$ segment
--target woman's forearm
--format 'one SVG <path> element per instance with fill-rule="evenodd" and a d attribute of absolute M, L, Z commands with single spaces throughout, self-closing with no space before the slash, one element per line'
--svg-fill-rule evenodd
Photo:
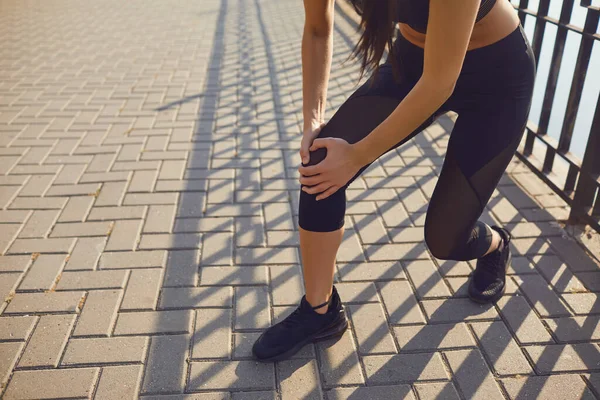
<path fill-rule="evenodd" d="M 330 71 L 332 56 L 332 49 L 333 37 L 332 32 L 320 35 L 316 34 L 309 29 L 305 29 L 302 41 L 302 67 L 303 101 L 304 131 L 314 129 L 324 122 L 326 105 L 327 89 Z"/>
<path fill-rule="evenodd" d="M 364 166 L 374 161 L 414 131 L 436 111 L 448 99 L 454 87 L 449 87 L 430 84 L 421 79 L 411 91 L 390 115 L 368 135 L 353 145 L 361 162 Z"/>

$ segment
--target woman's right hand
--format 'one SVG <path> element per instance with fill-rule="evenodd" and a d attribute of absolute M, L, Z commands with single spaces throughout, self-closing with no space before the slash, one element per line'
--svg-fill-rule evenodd
<path fill-rule="evenodd" d="M 319 134 L 321 130 L 325 125 L 326 123 L 316 123 L 311 125 L 312 127 L 304 130 L 303 135 L 301 142 L 300 149 L 300 153 L 302 164 L 307 165 L 310 159 L 309 148 L 311 147 L 314 140 Z"/>

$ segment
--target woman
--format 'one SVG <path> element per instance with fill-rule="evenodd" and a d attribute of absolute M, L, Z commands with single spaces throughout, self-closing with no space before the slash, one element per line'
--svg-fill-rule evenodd
<path fill-rule="evenodd" d="M 272 361 L 288 358 L 308 343 L 335 337 L 344 333 L 348 324 L 333 279 L 336 254 L 342 239 L 345 208 L 345 188 L 377 158 L 411 139 L 446 111 L 455 111 L 458 116 L 450 137 L 444 163 L 429 205 L 425 225 L 425 239 L 431 254 L 437 258 L 462 261 L 478 259 L 469 284 L 469 297 L 476 302 L 494 302 L 504 294 L 506 269 L 510 261 L 509 232 L 501 227 L 489 227 L 478 219 L 520 143 L 529 112 L 535 76 L 534 57 L 515 10 L 507 0 L 352 0 L 361 17 L 362 35 L 354 51 L 362 62 L 362 71 L 374 69 L 371 79 L 350 96 L 325 126 L 324 113 L 331 60 L 334 0 L 304 0 L 306 19 L 302 42 L 304 131 L 300 151 L 303 165 L 299 168 L 301 188 L 299 213 L 300 241 L 306 294 L 298 307 L 289 317 L 265 331 L 254 344 L 253 354 L 260 361 Z M 386 47 L 389 53 L 386 63 L 378 66 Z M 392 43 L 396 22 L 400 33 Z"/>

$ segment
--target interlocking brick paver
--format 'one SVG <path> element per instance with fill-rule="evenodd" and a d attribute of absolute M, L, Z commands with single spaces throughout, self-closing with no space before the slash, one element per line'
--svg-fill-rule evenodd
<path fill-rule="evenodd" d="M 158 299 L 159 291 L 162 280 L 162 271 L 157 269 L 137 269 L 132 271 L 128 281 L 122 304 L 120 310 L 149 309 L 155 309 Z"/>
<path fill-rule="evenodd" d="M 525 299 L 521 296 L 505 296 L 498 300 L 497 305 L 502 315 L 508 326 L 514 333 L 517 339 L 521 344 L 544 343 L 553 342 L 552 338 L 540 320 Z"/>
<path fill-rule="evenodd" d="M 532 360 L 537 371 L 542 374 L 547 374 L 553 372 L 571 372 L 592 369 L 600 369 L 600 349 L 595 345 L 591 343 L 580 343 L 578 344 L 536 346 L 529 346 L 524 349 Z"/>
<path fill-rule="evenodd" d="M 90 336 L 94 335 L 103 336 L 107 336 L 111 334 L 117 315 L 116 313 L 122 297 L 122 292 L 118 290 L 100 290 L 90 292 L 87 296 L 80 316 L 72 336 Z"/>
<path fill-rule="evenodd" d="M 128 365 L 126 366 L 117 366 L 103 367 L 101 375 L 95 395 L 94 399 L 137 399 L 143 368 L 139 365 Z"/>
<path fill-rule="evenodd" d="M 171 310 L 169 311 L 154 311 L 142 312 L 120 313 L 117 319 L 114 335 L 137 335 L 167 333 L 187 333 L 191 331 L 191 313 L 186 310 Z"/>
<path fill-rule="evenodd" d="M 367 383 L 376 385 L 406 382 L 416 382 L 426 380 L 447 380 L 448 376 L 439 353 L 401 354 L 394 355 L 383 355 L 367 356 L 363 357 L 365 368 Z"/>
<path fill-rule="evenodd" d="M 219 390 L 268 389 L 274 389 L 275 380 L 274 377 L 274 365 L 266 363 L 256 363 L 252 361 L 207 361 L 203 362 L 195 362 L 191 363 L 190 376 L 187 388 L 190 390 L 204 389 Z"/>
<path fill-rule="evenodd" d="M 404 281 L 389 281 L 391 282 L 379 283 L 378 285 L 383 301 L 385 307 L 391 324 L 416 324 L 425 322 L 423 315 L 417 303 L 416 299 L 408 282 Z"/>
<path fill-rule="evenodd" d="M 534 376 L 526 378 L 511 378 L 503 379 L 502 383 L 511 399 L 528 398 L 533 398 L 543 400 L 555 400 L 580 399 L 591 400 L 595 398 L 591 391 L 585 386 L 584 382 L 579 375 L 558 375 L 554 376 Z"/>
<path fill-rule="evenodd" d="M 16 239 L 10 247 L 8 251 L 9 254 L 19 254 L 42 253 L 69 253 L 73 247 L 75 240 L 74 238 L 46 238 L 44 239 Z"/>
<path fill-rule="evenodd" d="M 135 249 L 142 224 L 142 220 L 120 220 L 115 222 L 110 234 L 108 241 L 105 248 L 106 251 L 130 251 Z"/>
<path fill-rule="evenodd" d="M 476 343 L 471 336 L 465 324 L 460 323 L 458 324 L 439 324 L 433 325 L 411 326 L 394 327 L 393 331 L 401 352 L 412 351 L 424 351 L 447 350 L 468 347 L 475 347 Z"/>
<path fill-rule="evenodd" d="M 11 255 L 7 256 L 0 256 L 0 272 L 23 272 L 28 266 L 32 261 L 31 256 L 14 256 Z"/>
<path fill-rule="evenodd" d="M 151 251 L 123 252 L 103 252 L 99 261 L 99 267 L 102 269 L 115 269 L 146 268 L 155 267 L 157 268 L 164 267 L 167 259 L 167 252 L 162 250 L 155 250 Z"/>
<path fill-rule="evenodd" d="M 457 385 L 465 397 L 469 399 L 495 399 L 502 400 L 504 397 L 488 368 L 479 350 L 463 350 L 447 352 L 445 354 Z"/>
<path fill-rule="evenodd" d="M 6 314 L 20 314 L 43 313 L 75 313 L 79 308 L 79 304 L 84 295 L 84 292 L 47 292 L 43 293 L 17 293 L 12 300 L 4 312 Z"/>
<path fill-rule="evenodd" d="M 102 237 L 92 238 L 78 238 L 72 253 L 69 256 L 67 263 L 64 269 L 65 271 L 74 270 L 91 270 L 95 269 L 106 243 L 106 238 Z"/>
<path fill-rule="evenodd" d="M 361 355 L 369 354 L 396 353 L 396 348 L 391 334 L 382 308 L 380 304 L 362 304 L 360 305 L 351 305 L 347 307 L 349 311 L 358 344 L 358 350 Z"/>
<path fill-rule="evenodd" d="M 89 398 L 94 389 L 94 384 L 97 379 L 99 368 L 74 368 L 72 369 L 59 369 L 24 371 L 19 371 L 15 372 L 9 384 L 5 393 L 5 399 L 51 399 L 63 397 L 72 398 Z"/>
<path fill-rule="evenodd" d="M 127 271 L 121 271 L 113 270 L 111 271 L 83 271 L 63 272 L 56 288 L 58 290 L 83 290 L 106 289 L 115 289 L 124 288 Z"/>
<path fill-rule="evenodd" d="M 37 257 L 24 279 L 19 285 L 19 290 L 48 290 L 53 287 L 65 262 L 65 255 L 60 255 L 42 254 Z"/>
<path fill-rule="evenodd" d="M 59 361 L 75 320 L 74 315 L 45 315 L 40 318 L 22 356 L 19 361 L 19 367 L 57 367 Z"/>
<path fill-rule="evenodd" d="M 118 338 L 114 337 L 112 338 L 95 338 L 71 339 L 68 344 L 61 364 L 66 365 L 105 364 L 135 362 L 143 362 L 145 357 L 146 349 L 148 338 L 144 337 L 128 337 Z"/>
<path fill-rule="evenodd" d="M 431 383 L 414 385 L 415 388 L 419 396 L 419 399 L 426 400 L 446 399 L 449 400 L 458 400 L 459 396 L 452 382 L 446 383 Z"/>
<path fill-rule="evenodd" d="M 278 374 L 280 378 L 281 392 L 282 398 L 322 399 L 323 398 L 316 361 L 314 360 L 288 360 L 277 364 Z"/>
<path fill-rule="evenodd" d="M 16 316 L 14 317 L 0 317 L 0 340 L 24 340 L 28 337 L 32 330 L 36 321 L 35 317 L 27 316 Z"/>
<path fill-rule="evenodd" d="M 365 381 L 359 363 L 359 357 L 354 346 L 352 336 L 349 329 L 338 341 L 333 340 L 317 343 L 317 351 L 320 362 L 320 369 L 322 377 L 322 386 L 329 387 L 344 385 L 364 385 Z"/>
<path fill-rule="evenodd" d="M 181 393 L 184 389 L 186 377 L 186 356 L 190 341 L 190 335 L 167 335 L 152 337 L 142 387 L 142 393 Z"/>
<path fill-rule="evenodd" d="M 390 386 L 372 387 L 363 387 L 341 388 L 333 389 L 326 392 L 327 396 L 327 400 L 340 400 L 363 399 L 378 399 L 393 398 L 407 400 L 414 400 L 415 398 L 409 385 L 388 385 Z"/>
<path fill-rule="evenodd" d="M 26 238 L 39 238 L 46 237 L 49 232 L 56 221 L 59 211 L 57 210 L 35 210 L 19 234 L 19 237 Z"/>
<path fill-rule="evenodd" d="M 7 381 L 10 374 L 22 350 L 23 344 L 15 342 L 16 343 L 0 343 L 0 385 L 4 386 Z"/>
<path fill-rule="evenodd" d="M 196 312 L 195 330 L 192 342 L 192 357 L 196 359 L 221 358 L 229 358 L 231 353 L 231 339 L 232 309 L 203 309 Z"/>

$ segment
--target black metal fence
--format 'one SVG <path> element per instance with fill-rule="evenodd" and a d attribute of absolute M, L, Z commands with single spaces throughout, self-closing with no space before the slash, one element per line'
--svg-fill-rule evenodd
<path fill-rule="evenodd" d="M 539 61 L 546 29 L 549 24 L 555 25 L 557 30 L 549 67 L 549 71 L 542 103 L 540 117 L 537 125 L 530 121 L 527 126 L 525 140 L 517 155 L 559 195 L 570 205 L 571 209 L 569 221 L 575 223 L 589 223 L 595 230 L 600 231 L 600 93 L 595 101 L 594 114 L 582 160 L 574 155 L 570 150 L 587 74 L 600 75 L 600 70 L 593 71 L 590 64 L 594 43 L 600 40 L 598 29 L 600 14 L 600 7 L 591 0 L 580 0 L 578 4 L 573 0 L 562 0 L 561 11 L 558 19 L 549 16 L 551 0 L 539 0 L 538 10 L 529 10 L 530 0 L 519 0 L 516 7 L 523 25 L 527 30 L 528 24 L 535 23 L 531 43 L 537 61 Z M 552 113 L 557 109 L 555 105 L 557 85 L 565 53 L 565 46 L 569 32 L 573 32 L 580 41 L 565 112 L 559 139 L 552 138 L 548 133 Z M 586 15 L 583 26 L 577 26 L 571 23 L 572 17 L 575 7 L 584 7 Z"/>

